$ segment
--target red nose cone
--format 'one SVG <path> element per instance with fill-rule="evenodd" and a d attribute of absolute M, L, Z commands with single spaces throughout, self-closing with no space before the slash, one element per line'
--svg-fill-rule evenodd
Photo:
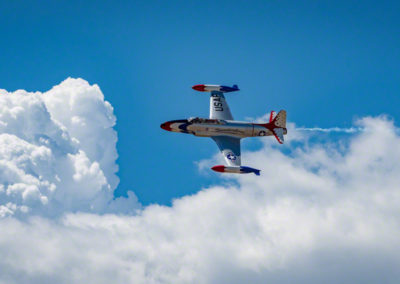
<path fill-rule="evenodd" d="M 222 165 L 218 165 L 211 168 L 211 169 L 217 172 L 225 172 L 225 166 Z"/>
<path fill-rule="evenodd" d="M 203 84 L 199 84 L 201 85 L 195 85 L 191 88 L 195 90 L 204 92 L 205 90 L 205 85 Z"/>
<path fill-rule="evenodd" d="M 168 122 L 161 124 L 160 127 L 165 130 L 167 131 L 171 131 L 170 123 Z"/>

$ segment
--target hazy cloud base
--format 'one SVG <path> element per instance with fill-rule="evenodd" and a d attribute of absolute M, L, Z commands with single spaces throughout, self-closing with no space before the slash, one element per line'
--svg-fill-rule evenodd
<path fill-rule="evenodd" d="M 261 176 L 225 176 L 222 185 L 200 190 L 197 194 L 175 200 L 171 207 L 155 205 L 140 208 L 133 193 L 128 199 L 113 200 L 112 193 L 118 183 L 116 175 L 116 134 L 112 127 L 115 121 L 111 105 L 106 102 L 99 88 L 81 80 L 68 79 L 46 93 L 0 92 L 0 215 L 0 283 L 268 283 L 398 283 L 400 276 L 400 189 L 400 138 L 393 122 L 386 117 L 365 117 L 354 125 L 364 130 L 337 141 L 310 142 L 309 135 L 292 130 L 284 151 L 271 139 L 266 138 L 260 151 L 243 153 L 248 164 L 263 170 Z"/>

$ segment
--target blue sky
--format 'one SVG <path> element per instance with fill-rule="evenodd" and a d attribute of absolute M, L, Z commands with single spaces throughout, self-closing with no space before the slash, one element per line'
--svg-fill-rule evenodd
<path fill-rule="evenodd" d="M 196 192 L 200 188 L 220 181 L 218 174 L 200 175 L 194 162 L 209 157 L 218 151 L 211 140 L 161 131 L 159 124 L 167 120 L 208 115 L 208 97 L 190 90 L 192 85 L 202 83 L 238 84 L 242 91 L 229 96 L 230 107 L 237 120 L 260 116 L 271 110 L 287 109 L 289 120 L 300 126 L 349 127 L 356 118 L 385 113 L 398 120 L 400 61 L 400 23 L 398 17 L 400 5 L 398 1 L 326 1 L 322 3 L 313 1 L 205 1 L 105 1 L 99 2 L 67 1 L 15 2 L 0 2 L 0 87 L 10 91 L 20 89 L 45 91 L 68 77 L 81 77 L 100 86 L 106 98 L 113 106 L 117 119 L 120 185 L 116 194 L 123 194 L 128 190 L 133 190 L 143 204 L 156 203 L 169 204 L 171 199 Z"/>

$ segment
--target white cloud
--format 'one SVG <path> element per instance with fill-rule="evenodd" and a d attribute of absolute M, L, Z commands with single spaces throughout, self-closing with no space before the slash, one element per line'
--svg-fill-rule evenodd
<path fill-rule="evenodd" d="M 116 146 L 117 136 L 113 128 L 115 119 L 111 105 L 107 102 L 97 85 L 89 85 L 84 79 L 68 79 L 45 93 L 36 92 L 32 93 L 20 90 L 11 93 L 0 89 L 0 178 L 3 190 L 0 190 L 0 216 L 14 215 L 24 217 L 26 213 L 44 215 L 57 215 L 67 211 L 106 212 L 113 200 L 113 191 L 119 183 L 116 174 L 118 168 L 115 162 L 117 158 Z M 127 205 L 126 210 L 130 211 L 137 206 L 134 196 Z"/>
<path fill-rule="evenodd" d="M 214 186 L 201 190 L 197 194 L 174 200 L 172 207 L 156 205 L 147 206 L 133 215 L 88 213 L 87 206 L 93 203 L 93 196 L 108 187 L 112 189 L 107 177 L 114 175 L 115 153 L 104 159 L 98 157 L 99 152 L 85 151 L 95 140 L 86 141 L 85 132 L 72 132 L 73 123 L 94 123 L 89 119 L 80 117 L 78 110 L 73 110 L 74 114 L 70 120 L 67 114 L 43 123 L 44 127 L 32 125 L 32 129 L 58 129 L 43 143 L 29 138 L 32 130 L 10 129 L 7 135 L 1 135 L 0 145 L 12 145 L 11 149 L 1 148 L 0 179 L 4 180 L 0 189 L 0 196 L 15 196 L 1 200 L 0 214 L 7 215 L 29 209 L 28 218 L 7 217 L 0 219 L 0 283 L 251 283 L 397 283 L 400 278 L 400 188 L 400 137 L 394 123 L 385 117 L 360 119 L 355 127 L 361 127 L 364 131 L 349 135 L 345 140 L 324 142 L 309 140 L 310 136 L 297 132 L 294 125 L 290 126 L 288 142 L 284 148 L 266 137 L 260 151 L 243 153 L 243 160 L 262 171 L 262 175 L 224 176 L 224 186 Z M 37 214 L 38 209 L 54 204 L 55 200 L 62 205 L 64 216 L 49 219 L 45 214 Z M 109 203 L 113 211 L 118 210 L 117 205 L 135 200 L 134 196 Z M 112 111 L 98 120 L 112 127 Z M 106 147 L 111 154 L 115 149 L 115 142 L 98 147 Z M 88 107 L 90 111 L 107 112 L 105 107 Z M 64 203 L 80 201 L 84 204 L 77 207 Z M 58 179 L 68 181 L 60 191 Z M 94 133 L 100 137 L 115 132 Z M 68 198 L 57 197 L 57 192 L 64 193 Z M 99 211 L 105 213 L 104 201 Z M 68 101 L 75 96 L 66 94 Z M 62 94 L 56 99 L 62 101 Z M 55 146 L 64 143 L 65 147 Z"/>

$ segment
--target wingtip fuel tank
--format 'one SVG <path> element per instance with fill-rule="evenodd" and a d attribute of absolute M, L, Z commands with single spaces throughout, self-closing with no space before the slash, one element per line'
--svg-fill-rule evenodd
<path fill-rule="evenodd" d="M 204 92 L 213 92 L 211 91 L 225 92 L 223 93 L 230 92 L 238 91 L 240 90 L 237 85 L 233 85 L 232 87 L 220 85 L 202 84 L 197 84 L 199 85 L 195 85 L 191 88 L 197 91 Z"/>
<path fill-rule="evenodd" d="M 235 167 L 231 166 L 218 165 L 211 168 L 211 169 L 217 172 L 226 173 L 235 173 L 242 174 L 253 173 L 256 175 L 260 175 L 260 170 L 256 169 L 250 167 L 242 166 Z"/>

